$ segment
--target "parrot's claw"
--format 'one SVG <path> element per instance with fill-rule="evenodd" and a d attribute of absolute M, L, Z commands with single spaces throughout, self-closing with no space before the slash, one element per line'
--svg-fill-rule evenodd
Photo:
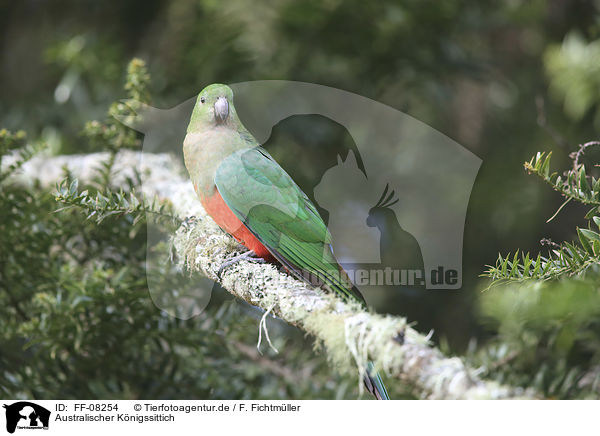
<path fill-rule="evenodd" d="M 233 257 L 226 261 L 222 264 L 217 272 L 218 279 L 221 279 L 222 272 L 227 268 L 240 262 L 241 261 L 245 261 L 257 263 L 266 263 L 266 260 L 257 256 L 255 252 L 251 250 Z"/>

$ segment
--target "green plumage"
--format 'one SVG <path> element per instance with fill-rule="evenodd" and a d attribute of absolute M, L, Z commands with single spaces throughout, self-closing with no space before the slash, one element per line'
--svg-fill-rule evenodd
<path fill-rule="evenodd" d="M 274 256 L 300 278 L 313 280 L 313 284 L 322 284 L 328 289 L 339 294 L 344 298 L 354 298 L 364 303 L 362 297 L 345 277 L 334 256 L 331 244 L 331 235 L 316 209 L 306 195 L 264 149 L 257 147 L 252 149 L 242 150 L 226 158 L 217 169 L 215 177 L 215 184 L 224 201 L 234 213 Z"/>

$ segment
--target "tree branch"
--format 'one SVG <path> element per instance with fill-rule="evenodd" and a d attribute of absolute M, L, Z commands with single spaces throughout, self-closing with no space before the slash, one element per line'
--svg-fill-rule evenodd
<path fill-rule="evenodd" d="M 364 310 L 357 304 L 344 302 L 334 296 L 313 288 L 283 272 L 272 264 L 258 264 L 242 261 L 226 269 L 219 279 L 217 272 L 223 262 L 241 250 L 240 245 L 227 235 L 205 214 L 181 165 L 167 155 L 144 154 L 141 162 L 139 153 L 121 152 L 115 163 L 116 175 L 114 181 L 118 184 L 138 166 L 142 173 L 147 173 L 142 190 L 147 195 L 171 202 L 177 215 L 186 219 L 174 236 L 173 242 L 179 264 L 192 272 L 204 275 L 219 283 L 232 294 L 294 325 L 315 337 L 336 369 L 342 372 L 357 374 L 357 368 L 363 368 L 369 360 L 388 377 L 398 378 L 409 387 L 417 397 L 431 399 L 490 399 L 533 398 L 532 392 L 480 379 L 474 370 L 468 367 L 457 357 L 448 358 L 432 345 L 427 338 L 409 326 L 404 318 L 375 314 Z M 53 185 L 60 177 L 60 168 L 65 164 L 74 176 L 83 181 L 91 176 L 91 170 L 102 161 L 104 153 L 80 156 L 63 156 L 52 158 L 35 158 L 24 165 L 21 173 L 24 181 L 38 176 L 42 185 Z"/>

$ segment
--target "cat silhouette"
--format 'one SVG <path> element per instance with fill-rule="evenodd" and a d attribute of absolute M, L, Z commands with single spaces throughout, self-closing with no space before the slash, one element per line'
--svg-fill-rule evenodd
<path fill-rule="evenodd" d="M 328 228 L 331 234 L 336 257 L 341 264 L 380 263 L 379 230 L 365 226 L 371 207 L 374 202 L 374 188 L 365 175 L 358 167 L 356 156 L 353 151 L 349 151 L 345 162 L 338 155 L 338 165 L 331 168 L 325 172 L 321 180 L 314 190 L 314 197 L 320 207 L 329 212 Z"/>

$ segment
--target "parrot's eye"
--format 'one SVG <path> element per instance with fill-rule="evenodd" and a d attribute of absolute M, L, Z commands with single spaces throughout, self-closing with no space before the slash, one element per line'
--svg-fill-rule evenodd
<path fill-rule="evenodd" d="M 201 103 L 205 103 L 206 100 L 205 97 L 201 97 L 200 99 Z"/>

